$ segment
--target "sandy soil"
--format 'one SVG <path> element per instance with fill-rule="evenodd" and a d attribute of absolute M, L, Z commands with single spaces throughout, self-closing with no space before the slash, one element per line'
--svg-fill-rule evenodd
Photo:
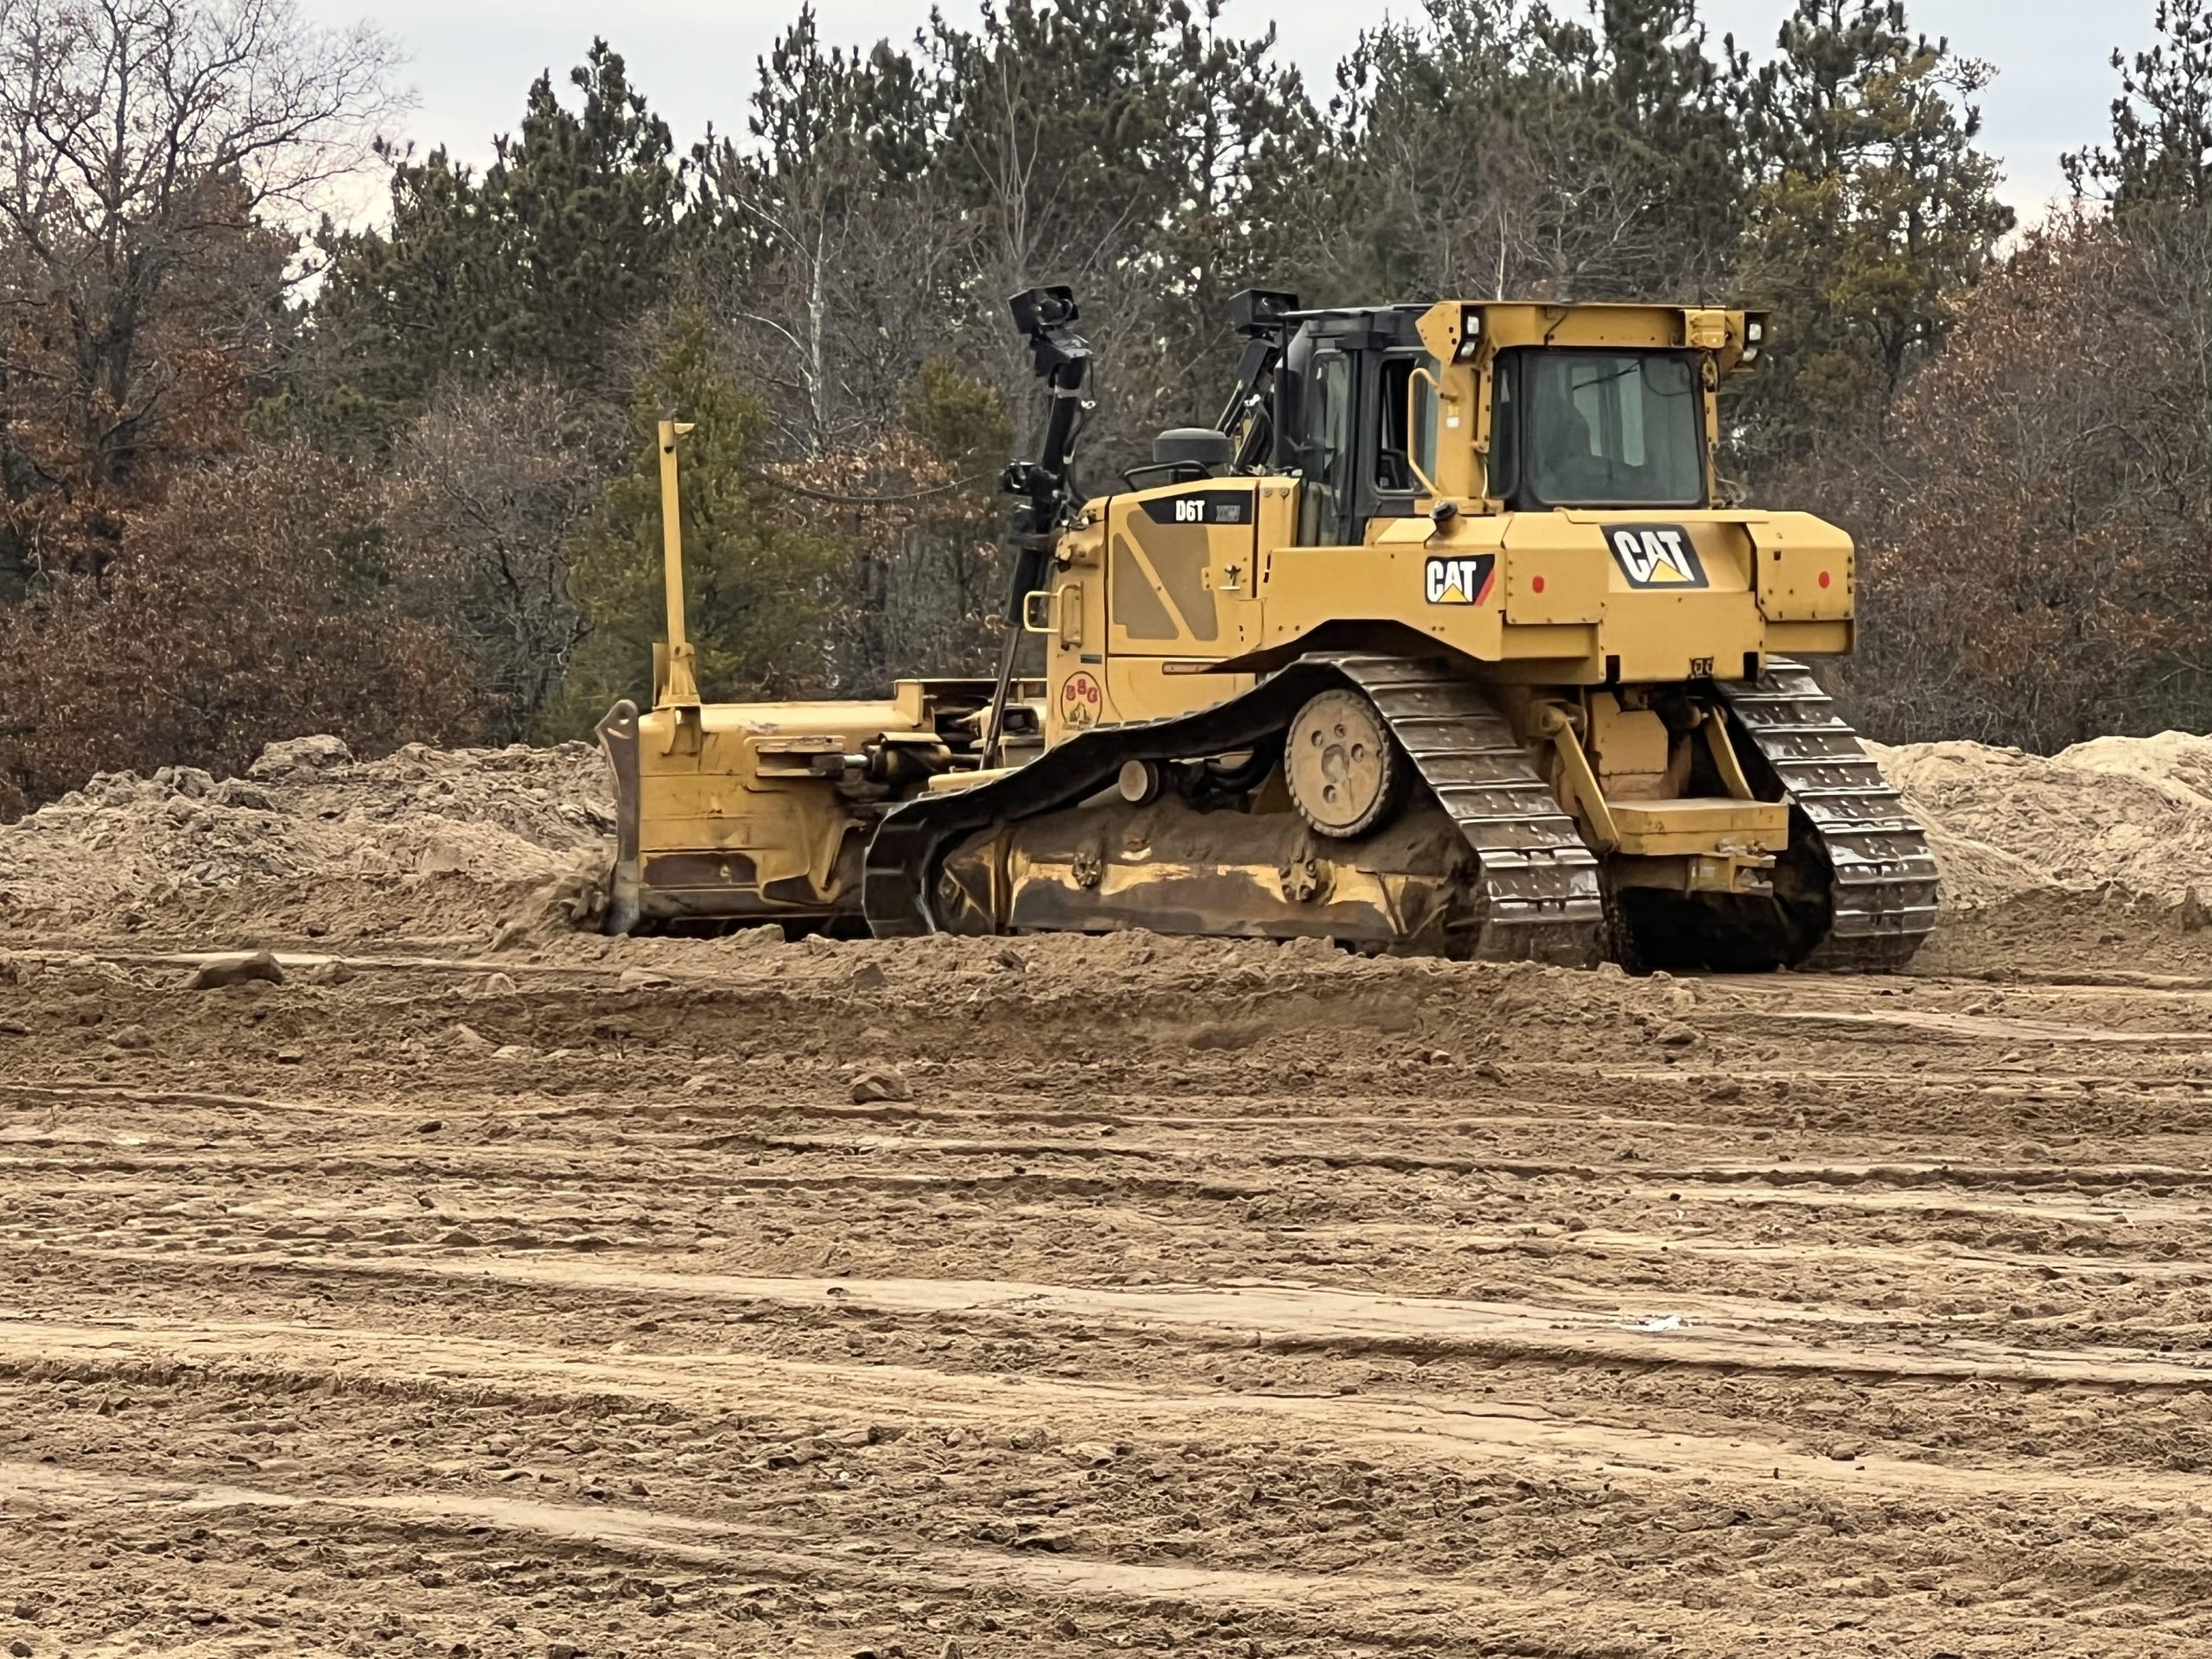
<path fill-rule="evenodd" d="M 261 781 L 264 803 L 207 801 L 219 785 L 124 779 L 1 835 L 0 1648 L 35 1656 L 175 1652 L 500 1655 L 1267 1656 L 2212 1655 L 2212 955 L 2164 894 L 2057 882 L 1954 916 L 1908 979 L 1643 979 L 1176 941 L 603 941 L 571 933 L 528 890 L 588 843 L 547 761 L 425 755 Z M 208 950 L 273 945 L 283 979 L 191 988 Z M 222 839 L 224 868 L 161 878 L 155 835 Z M 442 827 L 378 815 L 396 785 L 442 801 Z"/>
<path fill-rule="evenodd" d="M 174 1651 L 492 1654 L 1586 1655 L 2212 1653 L 2212 982 L 2084 967 L 2075 980 L 1647 980 L 1143 939 L 875 945 L 653 941 L 461 956 L 427 949 L 286 953 L 284 982 L 187 989 L 194 962 L 116 939 L 14 938 L 0 971 L 0 1637 L 39 1655 Z"/>

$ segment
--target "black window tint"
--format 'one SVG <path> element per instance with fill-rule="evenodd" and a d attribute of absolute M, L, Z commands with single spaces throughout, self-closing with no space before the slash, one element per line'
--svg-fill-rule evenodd
<path fill-rule="evenodd" d="M 1652 352 L 1535 351 L 1525 353 L 1521 367 L 1527 491 L 1540 505 L 1701 505 L 1706 495 L 1700 391 L 1692 364 L 1685 356 Z"/>
<path fill-rule="evenodd" d="M 1422 472 L 1433 477 L 1436 438 L 1434 364 L 1429 358 L 1399 357 L 1384 360 L 1381 372 L 1374 486 L 1382 493 L 1410 493 L 1419 487 L 1413 465 L 1417 461 Z M 1426 367 L 1430 378 L 1415 381 L 1414 368 Z"/>
<path fill-rule="evenodd" d="M 1520 353 L 1497 359 L 1493 372 L 1493 396 L 1490 444 L 1487 464 L 1488 493 L 1494 498 L 1509 499 L 1514 495 L 1518 481 L 1519 450 L 1518 404 L 1515 388 Z"/>
<path fill-rule="evenodd" d="M 1308 379 L 1300 542 L 1306 544 L 1322 544 L 1339 538 L 1351 477 L 1352 397 L 1349 359 L 1339 353 L 1316 355 Z"/>

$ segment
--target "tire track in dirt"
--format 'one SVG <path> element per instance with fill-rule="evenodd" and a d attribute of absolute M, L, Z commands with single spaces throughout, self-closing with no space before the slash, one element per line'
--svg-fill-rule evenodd
<path fill-rule="evenodd" d="M 1794 1441 L 1595 1419 L 1531 1402 L 1471 1401 L 1440 1395 L 1247 1394 L 1218 1388 L 1181 1395 L 1144 1385 L 1046 1377 L 1012 1379 L 906 1366 L 843 1366 L 726 1352 L 588 1355 L 486 1338 L 426 1338 L 384 1331 L 226 1323 L 161 1329 L 0 1320 L 0 1374 L 80 1378 L 171 1377 L 203 1371 L 277 1390 L 306 1389 L 335 1378 L 346 1387 L 416 1395 L 459 1389 L 473 1395 L 616 1400 L 703 1412 L 743 1400 L 747 1414 L 864 1428 L 963 1426 L 1001 1436 L 1040 1420 L 1053 1423 L 1055 1440 L 1088 1448 L 1142 1437 L 1173 1440 L 1198 1431 L 1242 1442 L 1306 1438 L 1344 1453 L 1564 1478 L 1769 1483 L 1938 1502 L 1982 1494 L 2065 1504 L 2110 1471 L 1986 1456 L 1942 1463 L 1865 1451 L 1847 1459 L 1804 1452 Z M 2139 1474 L 2131 1481 L 2134 1502 L 2175 1510 L 2212 1503 L 2212 1474 Z"/>
<path fill-rule="evenodd" d="M 79 1250 L 63 1246 L 57 1251 L 115 1264 L 161 1262 L 204 1268 L 402 1282 L 424 1278 L 744 1305 L 817 1306 L 833 1297 L 843 1309 L 959 1321 L 1066 1322 L 1136 1335 L 1164 1331 L 1210 1347 L 1317 1348 L 1654 1368 L 2085 1384 L 2110 1387 L 2194 1389 L 2212 1385 L 2212 1357 L 2202 1365 L 2120 1352 L 2034 1349 L 1978 1340 L 1847 1311 L 1693 1299 L 1692 1315 L 1662 1331 L 1625 1330 L 1620 1313 L 1262 1285 L 1124 1290 L 1001 1281 L 810 1279 L 659 1271 L 593 1258 L 470 1258 L 287 1255 L 245 1251 L 214 1256 L 119 1250 Z M 1848 1333 L 1849 1349 L 1830 1346 Z"/>
<path fill-rule="evenodd" d="M 651 941 L 538 962 L 379 951 L 338 980 L 189 994 L 179 963 L 111 945 L 16 957 L 0 1066 L 0 1563 L 29 1599 L 37 1648 L 263 1640 L 322 1649 L 680 1651 L 1091 1655 L 1125 1645 L 1241 1658 L 1327 1654 L 2211 1653 L 2211 1503 L 2212 1048 L 2200 988 L 1894 981 L 1654 982 L 1120 940 L 905 950 Z M 902 1065 L 912 1101 L 851 1103 L 851 1067 Z"/>

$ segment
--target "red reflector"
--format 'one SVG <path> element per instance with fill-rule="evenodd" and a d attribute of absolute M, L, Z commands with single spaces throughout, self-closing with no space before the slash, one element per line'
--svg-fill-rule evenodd
<path fill-rule="evenodd" d="M 1826 588 L 1831 585 L 1831 579 L 1830 573 L 1824 570 L 1819 574 L 1818 581 L 1820 588 Z"/>
<path fill-rule="evenodd" d="M 1540 594 L 1545 590 L 1545 579 L 1541 574 L 1531 578 L 1531 592 Z"/>

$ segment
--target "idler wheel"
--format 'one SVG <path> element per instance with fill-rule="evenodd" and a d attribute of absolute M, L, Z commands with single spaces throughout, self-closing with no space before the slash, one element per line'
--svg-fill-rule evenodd
<path fill-rule="evenodd" d="M 1401 802 L 1407 770 L 1378 711 L 1363 695 L 1338 688 L 1317 694 L 1294 716 L 1286 738 L 1286 772 L 1290 795 L 1303 817 L 1319 834 L 1339 839 L 1359 836 L 1389 819 Z"/>

